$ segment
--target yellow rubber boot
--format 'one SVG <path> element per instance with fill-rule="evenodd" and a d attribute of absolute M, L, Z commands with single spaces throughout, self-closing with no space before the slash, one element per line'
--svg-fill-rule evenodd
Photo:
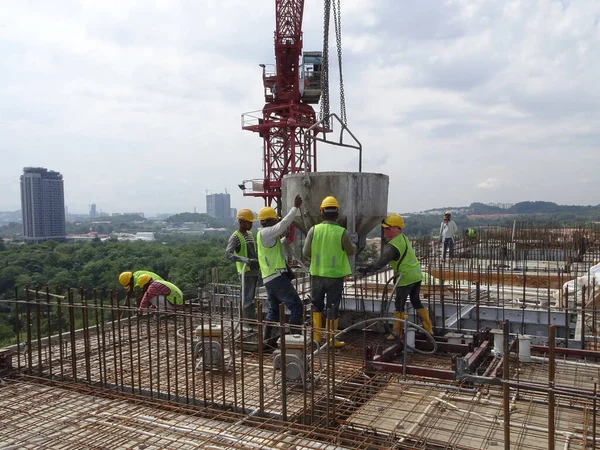
<path fill-rule="evenodd" d="M 332 321 L 328 320 L 327 326 L 331 331 L 334 335 L 337 332 L 339 323 L 339 319 L 336 319 Z M 345 346 L 345 342 L 334 339 L 333 347 L 337 348 L 341 348 Z"/>
<path fill-rule="evenodd" d="M 314 310 L 312 314 L 313 326 L 313 341 L 321 342 L 320 341 L 321 337 L 321 333 L 323 325 L 323 317 L 321 313 L 319 312 L 314 312 Z"/>
<path fill-rule="evenodd" d="M 404 322 L 393 321 L 393 333 L 388 335 L 387 340 L 393 340 L 398 337 L 402 339 L 403 335 Z M 407 316 L 406 312 L 394 311 L 393 317 L 396 319 L 406 320 Z"/>
<path fill-rule="evenodd" d="M 422 326 L 428 333 L 433 334 L 432 326 L 430 320 L 427 309 L 423 307 L 416 310 L 422 322 Z"/>

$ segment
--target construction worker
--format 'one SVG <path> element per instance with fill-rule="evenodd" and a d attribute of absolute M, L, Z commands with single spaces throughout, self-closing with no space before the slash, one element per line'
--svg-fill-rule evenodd
<path fill-rule="evenodd" d="M 171 311 L 183 305 L 183 295 L 180 289 L 172 283 L 162 280 L 154 280 L 150 274 L 144 274 L 139 277 L 137 284 L 144 293 L 139 306 L 138 314 L 142 315 L 146 310 L 151 311 Z"/>
<path fill-rule="evenodd" d="M 356 254 L 356 247 L 349 232 L 336 222 L 339 216 L 339 204 L 333 196 L 327 196 L 320 205 L 320 213 L 324 221 L 314 226 L 308 231 L 303 248 L 303 255 L 310 259 L 311 288 L 313 311 L 312 315 L 314 331 L 313 340 L 320 342 L 320 331 L 323 327 L 323 314 L 327 320 L 327 329 L 337 330 L 339 322 L 339 306 L 342 297 L 344 278 L 352 272 L 348 257 Z M 345 345 L 343 341 L 334 340 L 334 346 L 339 349 Z"/>
<path fill-rule="evenodd" d="M 254 238 L 251 229 L 255 220 L 252 211 L 248 209 L 240 209 L 236 217 L 239 224 L 238 229 L 230 236 L 226 250 L 226 257 L 230 260 L 235 261 L 237 270 L 240 280 L 244 277 L 244 292 L 241 292 L 241 298 L 243 302 L 243 308 L 241 312 L 242 318 L 251 319 L 256 319 L 256 305 L 254 300 L 259 276 L 259 271 L 258 256 Z"/>
<path fill-rule="evenodd" d="M 381 256 L 378 261 L 358 270 L 362 274 L 377 271 L 390 263 L 396 277 L 399 277 L 395 294 L 395 307 L 394 318 L 405 320 L 407 316 L 405 309 L 405 303 L 408 297 L 421 320 L 423 327 L 427 332 L 432 333 L 432 326 L 427 312 L 420 300 L 420 289 L 423 277 L 419 262 L 410 242 L 403 233 L 404 219 L 398 214 L 390 214 L 382 221 L 381 225 L 386 242 Z M 387 336 L 393 340 L 395 335 L 401 336 L 403 331 L 403 323 L 395 321 L 393 325 L 394 335 Z"/>
<path fill-rule="evenodd" d="M 140 276 L 146 274 L 150 275 L 154 280 L 162 280 L 163 278 L 151 271 L 140 270 L 133 272 L 128 271 L 126 272 L 122 272 L 119 276 L 119 282 L 127 291 L 130 295 L 138 286 L 138 281 Z"/>
<path fill-rule="evenodd" d="M 288 271 L 282 251 L 282 245 L 279 238 L 291 224 L 302 202 L 301 196 L 297 195 L 294 201 L 294 205 L 283 219 L 279 219 L 274 209 L 270 207 L 263 207 L 258 214 L 258 219 L 262 227 L 257 234 L 257 250 L 262 280 L 265 287 L 269 303 L 269 307 L 266 319 L 269 322 L 276 322 L 280 321 L 279 312 L 279 304 L 284 303 L 291 312 L 289 323 L 293 325 L 300 325 L 302 321 L 303 305 L 290 279 L 287 275 Z M 264 330 L 264 341 L 266 346 L 272 348 L 276 347 L 277 337 L 273 326 L 267 325 Z"/>
<path fill-rule="evenodd" d="M 450 258 L 451 260 L 454 256 L 454 239 L 458 231 L 456 223 L 452 220 L 450 211 L 446 211 L 444 214 L 444 218 L 441 224 L 440 229 L 440 238 L 443 245 L 443 253 L 442 260 L 445 260 L 448 249 Z"/>

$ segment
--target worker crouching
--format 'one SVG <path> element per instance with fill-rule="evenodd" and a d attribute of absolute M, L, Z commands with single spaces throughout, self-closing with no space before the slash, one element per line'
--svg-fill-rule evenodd
<path fill-rule="evenodd" d="M 153 280 L 150 275 L 144 274 L 139 277 L 138 282 L 138 286 L 142 289 L 144 293 L 139 306 L 138 314 L 142 315 L 148 312 L 152 312 L 157 311 L 162 312 L 166 311 L 171 312 L 183 306 L 183 295 L 180 289 L 172 283 L 162 280 Z"/>
<path fill-rule="evenodd" d="M 302 202 L 301 196 L 295 196 L 294 205 L 286 216 L 280 221 L 274 209 L 270 207 L 263 207 L 258 214 L 258 219 L 262 227 L 257 234 L 257 250 L 262 280 L 266 290 L 269 307 L 266 319 L 269 322 L 279 322 L 279 304 L 284 303 L 290 311 L 289 325 L 301 325 L 302 321 L 303 305 L 290 279 L 287 275 L 287 268 L 283 254 L 280 237 L 291 224 Z M 271 324 L 264 327 L 264 342 L 267 347 L 275 347 L 277 340 L 275 329 Z"/>
<path fill-rule="evenodd" d="M 336 222 L 339 216 L 339 205 L 335 197 L 329 196 L 321 202 L 320 211 L 323 222 L 314 226 L 308 231 L 303 248 L 303 255 L 310 259 L 311 288 L 313 311 L 313 324 L 314 330 L 313 339 L 319 343 L 323 326 L 323 315 L 327 321 L 327 329 L 334 331 L 338 329 L 340 313 L 339 306 L 342 298 L 344 278 L 352 272 L 348 257 L 356 254 L 356 246 L 353 242 L 349 232 Z M 339 348 L 345 345 L 342 341 L 334 340 L 334 347 Z"/>
<path fill-rule="evenodd" d="M 422 274 L 420 265 L 410 242 L 403 233 L 404 221 L 399 214 L 390 214 L 382 221 L 381 225 L 386 243 L 381 256 L 378 261 L 366 267 L 359 269 L 360 273 L 365 274 L 376 271 L 384 267 L 389 263 L 394 271 L 395 279 L 399 279 L 395 293 L 395 307 L 394 318 L 404 320 L 406 319 L 405 304 L 408 297 L 420 317 L 424 329 L 431 334 L 432 328 L 428 313 L 421 302 L 420 297 L 420 289 L 422 281 Z M 393 340 L 395 336 L 401 336 L 403 332 L 403 323 L 395 320 L 393 326 L 394 334 L 387 337 Z"/>

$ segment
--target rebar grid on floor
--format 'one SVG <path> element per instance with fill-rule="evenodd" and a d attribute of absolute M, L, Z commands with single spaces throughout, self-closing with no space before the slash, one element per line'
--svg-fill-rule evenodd
<path fill-rule="evenodd" d="M 548 410 L 551 404 L 556 416 L 553 432 L 557 443 L 566 447 L 590 444 L 596 439 L 593 424 L 596 420 L 596 384 L 600 376 L 600 364 L 596 361 L 553 355 L 556 364 L 551 365 L 548 355 L 540 354 L 527 364 L 510 357 L 510 371 L 502 380 L 511 382 L 508 400 L 504 399 L 502 389 L 492 385 L 466 387 L 458 382 L 441 382 L 430 377 L 404 377 L 364 370 L 364 348 L 369 347 L 383 349 L 389 345 L 381 335 L 368 330 L 353 332 L 346 340 L 346 348 L 339 350 L 324 347 L 320 381 L 301 385 L 289 382 L 273 383 L 273 358 L 271 354 L 245 351 L 240 347 L 239 324 L 231 317 L 232 311 L 206 313 L 192 308 L 175 314 L 133 317 L 128 309 L 67 302 L 65 314 L 70 321 L 47 328 L 42 327 L 43 311 L 38 301 L 15 304 L 25 309 L 25 344 L 15 348 L 14 366 L 20 374 L 61 381 L 66 388 L 94 393 L 99 396 L 118 394 L 133 401 L 141 411 L 148 403 L 159 409 L 146 414 L 152 420 L 133 420 L 128 414 L 114 413 L 113 419 L 101 417 L 90 447 L 114 437 L 114 447 L 127 446 L 126 434 L 137 429 L 150 446 L 158 427 L 174 434 L 170 446 L 185 448 L 198 437 L 210 448 L 238 448 L 234 442 L 223 443 L 213 436 L 224 424 L 212 425 L 214 433 L 190 438 L 195 432 L 163 417 L 161 410 L 175 408 L 193 415 L 200 411 L 204 420 L 234 423 L 241 421 L 252 429 L 252 439 L 266 439 L 260 430 L 266 424 L 279 435 L 285 432 L 288 439 L 300 439 L 294 431 L 302 429 L 301 437 L 329 445 L 354 448 L 490 448 L 504 441 L 504 434 L 508 428 L 511 448 L 548 448 Z M 227 369 L 224 362 L 212 370 L 198 370 L 197 345 L 212 342 L 221 344 L 221 356 L 231 358 Z M 441 354 L 430 356 L 408 354 L 407 364 L 427 368 L 452 368 L 453 356 Z M 22 434 L 31 447 L 58 437 L 49 430 Z M 222 336 L 195 336 L 197 327 L 208 329 L 218 325 L 230 331 Z M 25 398 L 22 405 L 33 405 L 33 412 L 50 400 L 43 396 L 36 400 Z M 13 421 L 19 415 L 10 410 L 4 419 L 17 437 L 19 428 Z M 548 387 L 550 367 L 555 367 L 552 382 L 555 392 L 553 399 L 542 391 Z M 88 434 L 89 418 L 82 421 L 83 430 L 67 428 L 74 436 Z M 125 432 L 122 436 L 107 436 L 111 427 Z M 495 368 L 502 361 L 494 356 L 487 364 Z M 310 372 L 317 373 L 316 357 L 312 357 Z M 63 397 L 46 388 L 43 395 Z M 304 326 L 299 332 L 310 335 L 313 329 Z M 77 316 L 86 327 L 76 330 Z M 506 405 L 511 410 L 506 422 L 503 415 Z"/>

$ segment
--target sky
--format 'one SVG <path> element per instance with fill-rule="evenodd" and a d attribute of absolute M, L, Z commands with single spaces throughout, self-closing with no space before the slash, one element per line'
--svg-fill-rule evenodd
<path fill-rule="evenodd" d="M 0 211 L 20 210 L 19 177 L 24 166 L 42 166 L 64 174 L 65 202 L 71 213 L 87 213 L 89 203 L 106 212 L 142 211 L 147 214 L 206 211 L 205 193 L 230 192 L 232 207 L 260 209 L 261 200 L 244 197 L 237 186 L 242 180 L 262 178 L 262 140 L 257 134 L 241 130 L 241 113 L 260 110 L 264 103 L 260 63 L 273 64 L 274 1 L 270 0 L 79 0 L 2 0 L 0 10 Z M 390 175 L 388 211 L 409 212 L 481 202 L 552 201 L 561 204 L 600 204 L 600 2 L 596 0 L 508 0 L 504 1 L 446 0 L 342 0 L 343 74 L 348 126 L 363 145 L 363 171 Z M 323 1 L 305 0 L 304 50 L 322 50 Z M 358 157 L 354 150 L 323 145 L 319 150 L 319 170 L 358 171 Z M 332 112 L 337 112 L 339 95 L 337 71 L 331 70 Z"/>

